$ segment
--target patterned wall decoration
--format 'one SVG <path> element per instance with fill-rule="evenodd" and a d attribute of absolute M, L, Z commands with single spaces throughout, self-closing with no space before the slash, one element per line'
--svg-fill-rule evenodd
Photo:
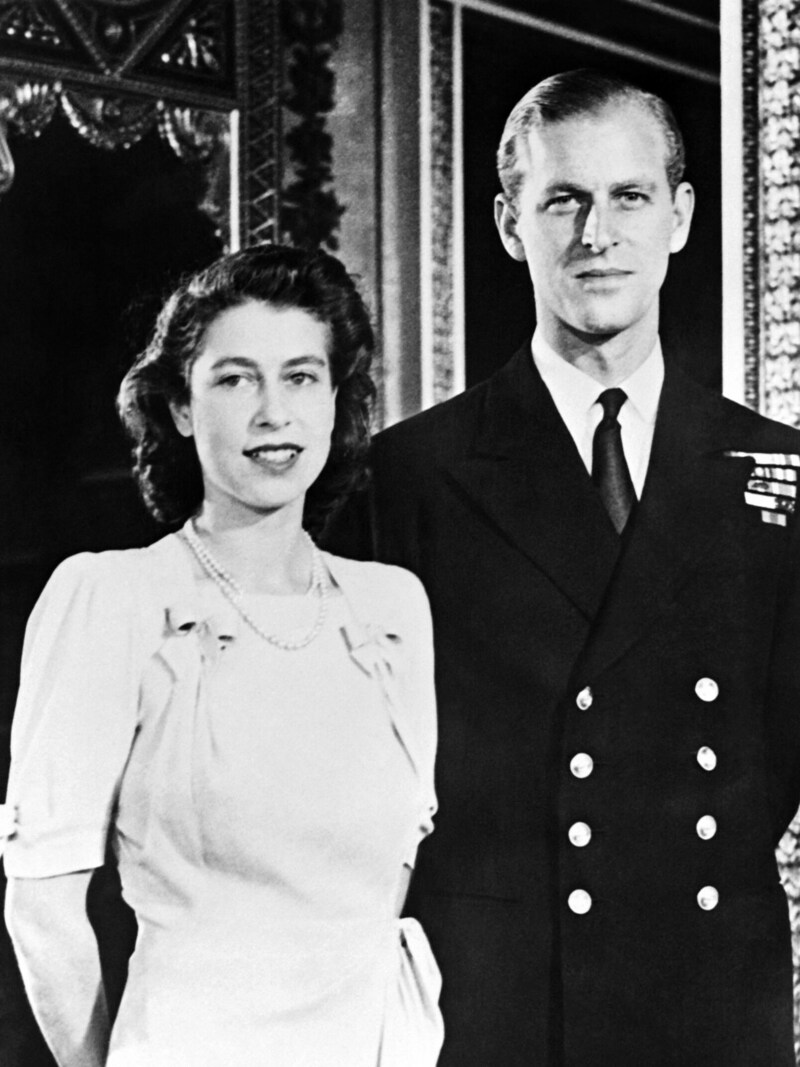
<path fill-rule="evenodd" d="M 205 163 L 207 190 L 200 208 L 210 215 L 226 244 L 230 242 L 226 165 L 229 137 L 228 113 L 236 99 L 233 7 L 221 0 L 171 0 L 167 4 L 144 0 L 62 0 L 21 4 L 0 0 L 0 120 L 26 136 L 40 136 L 58 110 L 62 112 L 76 132 L 95 147 L 110 151 L 131 148 L 154 127 L 182 160 Z"/>
<path fill-rule="evenodd" d="M 325 117 L 334 107 L 335 76 L 330 62 L 343 29 L 343 0 L 303 0 L 283 4 L 281 24 L 282 39 L 287 69 L 284 103 L 288 116 L 284 141 L 288 152 L 286 163 L 286 179 L 283 184 L 281 223 L 293 243 L 310 246 L 325 245 L 335 251 L 339 245 L 336 233 L 344 207 L 340 204 L 332 187 L 332 139 L 325 127 Z"/>
<path fill-rule="evenodd" d="M 281 97 L 283 60 L 281 53 L 279 20 L 280 6 L 278 0 L 253 0 L 245 8 L 238 50 L 238 58 L 241 89 L 240 101 L 239 160 L 240 229 L 242 246 L 281 239 L 280 214 L 282 119 Z"/>
<path fill-rule="evenodd" d="M 762 227 L 760 267 L 761 317 L 761 364 L 761 393 L 758 405 L 766 415 L 800 427 L 800 2 L 796 0 L 762 0 L 760 7 L 758 54 L 759 86 L 760 214 Z"/>
<path fill-rule="evenodd" d="M 759 174 L 760 170 L 759 43 L 759 0 L 743 0 L 741 15 L 742 23 L 742 128 L 744 173 L 743 178 L 743 239 L 744 243 L 743 272 L 744 305 L 743 312 L 745 364 L 744 369 L 744 401 L 751 408 L 758 411 L 761 394 L 761 358 L 760 234 L 761 230 L 760 192 Z"/>
<path fill-rule="evenodd" d="M 38 136 L 59 108 L 79 135 L 105 150 L 128 149 L 155 127 L 180 158 L 205 163 L 209 185 L 201 208 L 212 216 L 227 246 L 285 239 L 336 247 L 336 232 L 343 209 L 332 188 L 331 141 L 324 122 L 334 103 L 334 75 L 329 62 L 342 29 L 343 0 L 23 0 L 0 0 L 0 196 L 13 178 L 13 164 L 4 135 L 8 125 L 27 136 Z M 228 161 L 231 144 L 230 114 L 238 112 L 237 142 L 239 172 L 237 196 L 239 231 L 234 240 L 229 231 L 231 196 Z"/>
<path fill-rule="evenodd" d="M 456 265 L 455 261 L 455 243 L 456 191 L 454 185 L 454 149 L 455 119 L 454 115 L 455 17 L 453 4 L 432 0 L 429 7 L 430 93 L 430 152 L 427 179 L 429 203 L 429 212 L 424 259 L 429 271 L 430 313 L 426 331 L 431 383 L 425 401 L 437 403 L 454 396 L 456 328 L 454 318 Z"/>

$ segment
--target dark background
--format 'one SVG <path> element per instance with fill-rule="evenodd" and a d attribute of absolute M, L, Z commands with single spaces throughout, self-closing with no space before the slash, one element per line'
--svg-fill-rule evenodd
<path fill-rule="evenodd" d="M 128 449 L 113 403 L 120 380 L 137 350 L 143 346 L 162 301 L 183 272 L 206 265 L 222 251 L 211 221 L 196 209 L 206 188 L 201 168 L 182 163 L 154 130 L 132 149 L 108 152 L 89 145 L 58 115 L 38 140 L 9 135 L 16 168 L 15 184 L 0 202 L 0 349 L 3 384 L 0 395 L 0 793 L 4 796 L 8 765 L 8 742 L 25 620 L 53 567 L 73 552 L 146 544 L 160 534 L 140 503 L 128 470 Z M 50 1067 L 52 1062 L 29 1013 L 4 925 L 0 924 L 0 1064 L 4 1067 Z"/>

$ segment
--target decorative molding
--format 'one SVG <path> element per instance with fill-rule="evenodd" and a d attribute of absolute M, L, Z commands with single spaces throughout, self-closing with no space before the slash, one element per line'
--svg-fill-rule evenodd
<path fill-rule="evenodd" d="M 457 361 L 463 361 L 463 352 L 455 352 L 456 337 L 460 335 L 455 319 L 456 296 L 455 245 L 456 192 L 455 187 L 455 137 L 454 58 L 457 32 L 457 10 L 442 0 L 431 0 L 427 7 L 427 24 L 423 30 L 427 62 L 423 67 L 426 83 L 422 98 L 423 151 L 421 157 L 422 217 L 422 407 L 448 399 L 453 395 Z"/>
<path fill-rule="evenodd" d="M 760 120 L 760 214 L 762 226 L 761 281 L 762 393 L 759 406 L 769 417 L 800 427 L 800 163 L 800 0 L 763 0 L 760 11 L 759 56 Z"/>
<path fill-rule="evenodd" d="M 743 314 L 744 334 L 744 402 L 753 409 L 759 410 L 762 396 L 761 375 L 761 314 L 760 253 L 761 241 L 760 184 L 760 130 L 759 75 L 760 56 L 759 43 L 759 0 L 742 0 L 741 22 L 742 32 L 742 108 L 743 180 L 743 239 L 744 243 L 743 278 L 744 300 Z"/>
<path fill-rule="evenodd" d="M 284 142 L 288 151 L 282 194 L 281 227 L 286 236 L 295 244 L 314 247 L 324 245 L 334 251 L 338 249 L 337 231 L 344 208 L 339 202 L 332 186 L 332 138 L 326 127 L 326 117 L 334 108 L 335 75 L 330 62 L 343 32 L 343 0 L 295 0 L 282 4 L 281 27 L 286 69 L 284 106 L 287 114 Z"/>
<path fill-rule="evenodd" d="M 336 232 L 343 209 L 333 189 L 331 138 L 325 120 L 334 105 L 334 75 L 330 62 L 342 30 L 344 0 L 77 0 L 30 1 L 0 0 L 0 117 L 25 135 L 39 135 L 60 105 L 74 129 L 95 146 L 109 150 L 129 148 L 155 127 L 181 158 L 204 162 L 209 186 L 202 207 L 213 218 L 228 247 L 288 239 L 300 244 L 337 246 Z M 231 234 L 229 219 L 234 204 L 238 215 L 237 234 Z M 231 181 L 229 157 L 238 160 L 238 172 Z"/>
<path fill-rule="evenodd" d="M 174 104 L 230 110 L 237 96 L 235 53 L 235 22 L 242 0 L 55 0 L 21 3 L 16 0 L 0 0 L 0 69 L 25 81 L 62 82 L 83 92 L 94 88 L 103 95 L 134 94 L 170 100 Z"/>
<path fill-rule="evenodd" d="M 205 164 L 207 190 L 200 208 L 210 215 L 226 245 L 230 238 L 226 202 L 229 198 L 226 158 L 230 140 L 229 113 L 236 94 L 234 7 L 226 0 L 59 0 L 25 3 L 0 0 L 0 110 L 4 123 L 26 136 L 38 136 L 45 130 L 59 106 L 76 132 L 96 147 L 108 150 L 129 149 L 155 127 L 180 158 Z M 199 98 L 209 106 L 208 110 L 194 106 Z"/>
<path fill-rule="evenodd" d="M 280 33 L 280 0 L 246 0 L 237 30 L 237 51 L 239 66 L 239 79 L 242 89 L 239 104 L 239 143 L 240 241 L 242 247 L 263 242 L 275 242 L 281 239 L 280 221 L 282 168 L 282 102 L 283 60 Z"/>
<path fill-rule="evenodd" d="M 718 84 L 718 76 L 714 72 L 679 59 L 654 52 L 637 45 L 629 45 L 614 37 L 608 37 L 581 29 L 567 21 L 548 18 L 509 6 L 495 0 L 436 0 L 442 3 L 448 3 L 463 10 L 469 10 L 493 17 L 585 46 L 596 48 L 609 54 L 649 64 L 653 67 L 673 72 L 709 84 Z M 651 12 L 676 18 L 676 10 L 644 0 L 639 6 L 646 6 Z M 695 31 L 715 25 L 705 20 L 700 20 L 694 26 Z"/>

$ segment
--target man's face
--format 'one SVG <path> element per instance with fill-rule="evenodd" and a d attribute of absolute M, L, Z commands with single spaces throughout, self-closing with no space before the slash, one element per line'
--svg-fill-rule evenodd
<path fill-rule="evenodd" d="M 524 177 L 515 205 L 498 196 L 495 217 L 505 248 L 515 259 L 527 261 L 533 285 L 538 323 L 555 349 L 568 340 L 564 333 L 595 343 L 628 332 L 631 338 L 653 334 L 658 324 L 658 295 L 666 273 L 669 255 L 685 246 L 693 207 L 693 190 L 683 182 L 672 196 L 667 179 L 665 138 L 656 120 L 639 104 L 625 102 L 606 106 L 603 110 L 530 131 L 518 150 Z"/>

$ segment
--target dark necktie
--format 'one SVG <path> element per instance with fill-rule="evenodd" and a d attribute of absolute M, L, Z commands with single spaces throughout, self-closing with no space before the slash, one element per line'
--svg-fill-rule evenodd
<path fill-rule="evenodd" d="M 605 507 L 618 534 L 622 533 L 637 499 L 621 443 L 621 428 L 617 417 L 622 406 L 628 398 L 621 388 L 612 388 L 601 393 L 598 400 L 603 409 L 603 417 L 594 434 L 593 451 L 592 480 L 599 492 Z"/>

